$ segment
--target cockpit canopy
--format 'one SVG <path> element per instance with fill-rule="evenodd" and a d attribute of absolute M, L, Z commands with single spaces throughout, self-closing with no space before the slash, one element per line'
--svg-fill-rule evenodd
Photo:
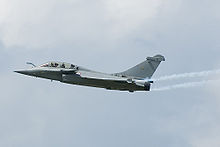
<path fill-rule="evenodd" d="M 69 63 L 61 62 L 48 62 L 39 66 L 41 67 L 45 67 L 58 68 L 73 69 L 77 69 L 79 68 L 75 65 Z"/>

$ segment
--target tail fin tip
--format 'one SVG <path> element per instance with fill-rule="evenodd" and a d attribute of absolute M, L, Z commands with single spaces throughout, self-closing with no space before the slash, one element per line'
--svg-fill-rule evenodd
<path fill-rule="evenodd" d="M 152 61 L 157 61 L 158 62 L 165 61 L 165 57 L 161 55 L 156 55 L 153 57 L 147 57 L 147 60 Z"/>

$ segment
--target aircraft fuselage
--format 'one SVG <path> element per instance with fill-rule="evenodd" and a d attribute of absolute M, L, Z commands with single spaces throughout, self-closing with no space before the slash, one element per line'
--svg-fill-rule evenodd
<path fill-rule="evenodd" d="M 150 87 L 153 81 L 149 80 L 153 74 L 156 70 L 161 61 L 165 61 L 164 57 L 160 55 L 157 55 L 153 57 L 148 57 L 147 60 L 124 72 L 112 74 L 108 74 L 94 71 L 75 65 L 69 63 L 61 62 L 49 62 L 44 64 L 37 67 L 31 63 L 27 63 L 35 66 L 30 69 L 15 71 L 15 72 L 26 75 L 59 81 L 63 83 L 78 85 L 95 87 L 108 89 L 109 90 L 117 90 L 134 92 L 135 91 L 150 91 Z"/>

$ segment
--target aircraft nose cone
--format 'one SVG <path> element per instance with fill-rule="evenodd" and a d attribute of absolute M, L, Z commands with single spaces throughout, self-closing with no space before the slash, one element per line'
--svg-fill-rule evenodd
<path fill-rule="evenodd" d="M 22 74 L 25 74 L 25 71 L 21 71 L 23 70 L 19 71 L 14 71 L 14 72 Z"/>
<path fill-rule="evenodd" d="M 33 74 L 32 71 L 28 70 L 17 70 L 19 71 L 14 71 L 14 72 L 26 75 L 32 75 Z"/>

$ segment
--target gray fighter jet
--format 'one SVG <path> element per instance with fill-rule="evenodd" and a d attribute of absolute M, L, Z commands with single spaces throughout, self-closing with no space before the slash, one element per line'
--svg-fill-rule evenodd
<path fill-rule="evenodd" d="M 62 62 L 48 62 L 39 66 L 35 66 L 35 65 L 31 63 L 27 63 L 33 66 L 31 69 L 15 71 L 15 72 L 26 75 L 59 81 L 65 83 L 79 85 L 95 87 L 104 88 L 110 90 L 117 90 L 133 92 L 136 91 L 150 91 L 150 87 L 153 82 L 151 79 L 152 76 L 161 62 L 166 60 L 162 55 L 157 55 L 153 57 L 147 57 L 146 61 L 143 62 L 123 72 L 110 74 L 103 73 L 87 69 L 83 67 L 68 63 Z"/>

